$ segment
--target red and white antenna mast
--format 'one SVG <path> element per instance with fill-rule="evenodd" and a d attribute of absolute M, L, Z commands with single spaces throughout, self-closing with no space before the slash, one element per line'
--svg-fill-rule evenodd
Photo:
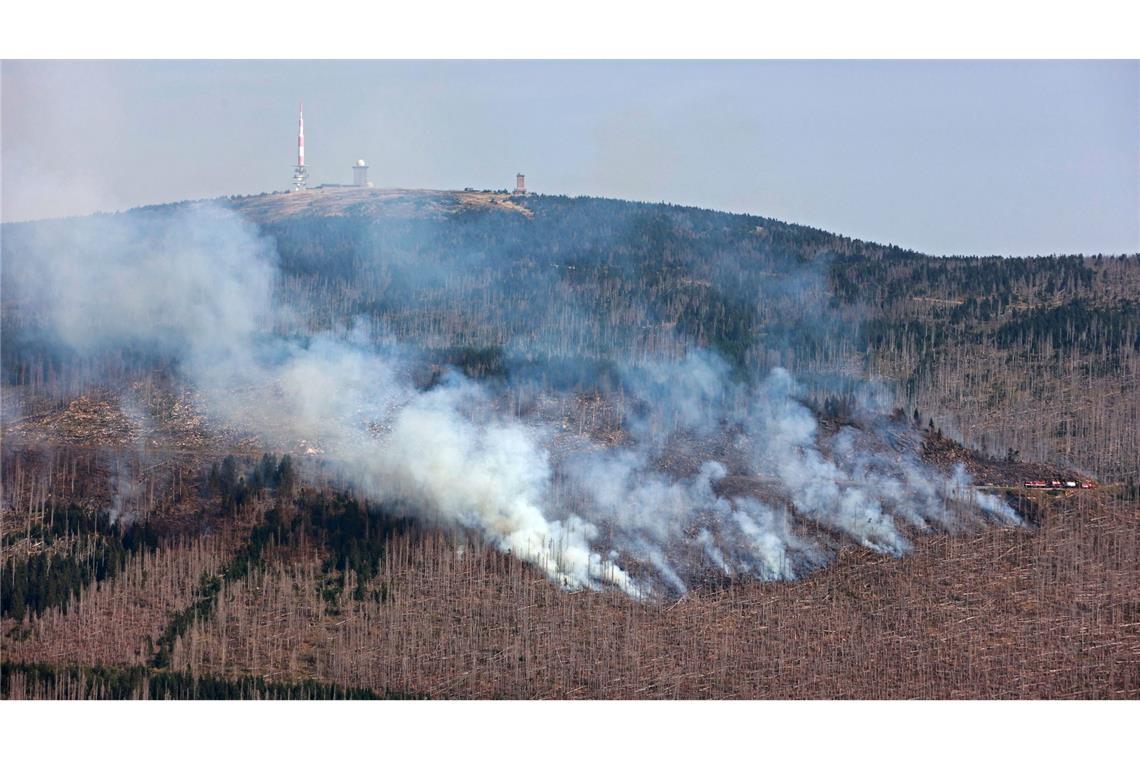
<path fill-rule="evenodd" d="M 298 191 L 305 190 L 307 183 L 307 169 L 305 165 L 304 138 L 303 100 L 299 106 L 298 137 L 298 148 L 297 163 L 294 169 L 293 180 L 293 190 Z"/>
<path fill-rule="evenodd" d="M 304 130 L 303 107 L 303 100 L 299 105 L 298 140 L 298 166 L 304 166 Z"/>

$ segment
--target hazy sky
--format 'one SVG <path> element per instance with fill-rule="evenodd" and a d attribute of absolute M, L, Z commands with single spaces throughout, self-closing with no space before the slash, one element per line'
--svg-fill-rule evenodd
<path fill-rule="evenodd" d="M 5 221 L 121 209 L 149 203 L 286 189 L 295 159 L 296 106 L 305 100 L 307 161 L 312 182 L 351 182 L 351 162 L 365 157 L 377 187 L 506 188 L 520 170 L 534 191 L 663 201 L 764 215 L 936 254 L 1132 253 L 1140 251 L 1140 62 L 537 62 L 517 61 L 281 62 L 267 61 L 4 62 L 0 70 L 2 214 Z"/>

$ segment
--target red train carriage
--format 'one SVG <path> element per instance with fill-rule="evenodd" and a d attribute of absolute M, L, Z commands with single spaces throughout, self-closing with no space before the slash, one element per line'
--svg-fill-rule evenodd
<path fill-rule="evenodd" d="M 1041 489 L 1096 489 L 1096 482 L 1087 480 L 1083 481 L 1065 480 L 1051 479 L 1053 480 L 1030 480 L 1024 481 L 1024 487 L 1028 489 L 1032 488 Z"/>

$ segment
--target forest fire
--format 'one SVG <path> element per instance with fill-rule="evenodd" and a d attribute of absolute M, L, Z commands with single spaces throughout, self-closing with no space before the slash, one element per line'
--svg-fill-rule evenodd
<path fill-rule="evenodd" d="M 648 246 L 604 264 L 584 263 L 579 254 L 549 261 L 487 259 L 485 239 L 547 221 L 564 203 L 526 195 L 527 214 L 399 219 L 366 260 L 315 257 L 278 228 L 273 238 L 230 209 L 204 203 L 5 236 L 5 371 L 18 395 L 6 395 L 3 428 L 5 641 L 20 663 L 74 659 L 81 650 L 132 669 L 130 693 L 151 693 L 156 673 L 189 672 L 227 678 L 244 668 L 379 694 L 484 695 L 641 694 L 614 684 L 646 674 L 619 656 L 601 658 L 608 685 L 583 687 L 593 675 L 579 660 L 590 630 L 627 629 L 683 663 L 668 677 L 686 685 L 721 667 L 745 668 L 701 685 L 709 694 L 746 695 L 774 685 L 756 675 L 768 656 L 808 657 L 795 627 L 760 619 L 771 650 L 745 635 L 760 608 L 774 615 L 807 609 L 802 625 L 858 632 L 870 576 L 882 583 L 894 630 L 914 631 L 909 603 L 942 615 L 970 585 L 957 568 L 1023 560 L 1024 575 L 995 591 L 1010 616 L 1047 572 L 1031 555 L 1057 556 L 1090 534 L 1082 519 L 1098 520 L 1127 559 L 1130 514 L 1105 507 L 1128 500 L 1129 484 L 1103 488 L 1080 467 L 965 447 L 874 373 L 849 373 L 857 310 L 834 304 L 824 267 L 768 248 L 788 233 L 770 222 L 763 237 L 741 233 L 739 255 L 691 265 L 685 276 L 642 271 L 658 252 L 693 244 L 695 221 L 681 234 L 656 217 L 635 216 L 607 246 Z M 488 677 L 478 687 L 444 663 L 401 670 L 399 653 L 449 647 L 510 653 L 519 668 L 490 677 L 490 659 L 464 671 Z M 923 652 L 951 664 L 963 646 L 981 660 L 1034 626 L 1013 616 L 992 639 L 947 620 L 942 639 Z M 1090 562 L 1101 584 L 1089 592 L 1070 576 L 1042 606 L 1117 594 L 1131 565 Z M 572 659 L 561 672 L 484 630 L 439 628 L 434 621 L 480 605 L 479 624 L 517 629 L 527 652 Z M 51 685 L 21 666 L 4 670 L 6 694 L 77 688 L 71 673 L 53 672 Z M 734 260 L 762 273 L 742 287 L 716 273 Z M 1032 664 L 1005 663 L 1026 682 L 1060 689 Z M 666 642 L 674 628 L 684 650 L 717 652 L 715 660 L 692 659 Z M 118 281 L 138 284 L 130 299 L 101 299 Z M 430 196 L 440 214 L 483 213 Z M 844 694 L 875 695 L 876 684 L 855 679 Z M 1096 629 L 1107 641 L 1119 636 L 1122 615 Z M 950 693 L 961 684 L 950 677 L 922 693 Z M 288 693 L 292 686 L 265 682 L 258 694 Z M 1129 690 L 1106 675 L 1096 688 Z M 530 251 L 529 243 L 511 241 L 502 250 Z M 295 198 L 276 211 L 291 221 Z M 607 319 L 581 320 L 580 306 Z M 75 675 L 102 685 L 100 671 Z M 934 581 L 956 577 L 946 595 Z M 550 638 L 552 620 L 569 638 Z M 117 614 L 114 631 L 97 621 Z"/>

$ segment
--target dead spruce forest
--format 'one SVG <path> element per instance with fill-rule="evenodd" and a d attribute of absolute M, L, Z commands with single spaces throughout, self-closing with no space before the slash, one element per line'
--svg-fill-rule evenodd
<path fill-rule="evenodd" d="M 657 204 L 540 195 L 329 188 L 142 208 L 118 214 L 2 226 L 1 688 L 4 699 L 745 698 L 1140 698 L 1140 257 L 938 258 L 760 217 Z"/>

